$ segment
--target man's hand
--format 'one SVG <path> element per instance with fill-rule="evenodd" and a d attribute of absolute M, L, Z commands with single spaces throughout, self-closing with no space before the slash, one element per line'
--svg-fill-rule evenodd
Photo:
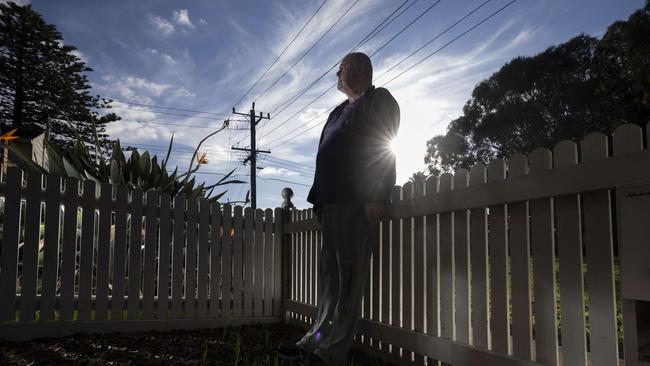
<path fill-rule="evenodd" d="M 386 213 L 385 205 L 379 203 L 369 202 L 365 202 L 365 211 L 367 216 L 371 222 L 377 222 L 384 218 Z"/>

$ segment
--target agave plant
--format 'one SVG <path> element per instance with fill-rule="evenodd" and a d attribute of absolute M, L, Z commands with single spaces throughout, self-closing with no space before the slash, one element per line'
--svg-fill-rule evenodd
<path fill-rule="evenodd" d="M 173 145 L 174 138 L 172 134 L 165 158 L 159 163 L 156 154 L 152 157 L 149 152 L 145 150 L 141 155 L 137 149 L 127 148 L 132 152 L 127 159 L 118 140 L 113 143 L 111 156 L 108 160 L 98 153 L 99 147 L 95 145 L 96 151 L 94 158 L 85 144 L 79 139 L 70 150 L 62 151 L 46 141 L 45 146 L 49 161 L 49 166 L 47 170 L 35 163 L 27 156 L 9 142 L 9 147 L 19 159 L 18 164 L 24 170 L 36 169 L 45 174 L 51 174 L 83 180 L 92 180 L 99 184 L 106 183 L 121 185 L 126 185 L 133 189 L 140 189 L 145 192 L 152 189 L 156 190 L 159 194 L 168 193 L 173 197 L 179 195 L 194 199 L 204 198 L 212 202 L 218 201 L 227 191 L 211 196 L 215 188 L 229 184 L 240 184 L 245 182 L 230 178 L 236 169 L 232 170 L 217 182 L 206 186 L 204 182 L 198 184 L 193 174 L 198 171 L 201 166 L 207 163 L 206 155 L 197 156 L 201 145 L 206 139 L 227 127 L 227 121 L 222 128 L 206 136 L 199 144 L 195 150 L 194 155 L 187 171 L 180 174 L 177 166 L 170 174 L 167 170 L 167 166 Z M 198 163 L 194 167 L 195 157 Z"/>

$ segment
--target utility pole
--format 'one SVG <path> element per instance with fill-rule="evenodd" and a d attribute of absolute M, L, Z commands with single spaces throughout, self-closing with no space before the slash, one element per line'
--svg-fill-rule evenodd
<path fill-rule="evenodd" d="M 255 104 L 253 101 L 251 110 L 248 114 L 236 112 L 234 106 L 231 113 L 235 114 L 245 116 L 250 118 L 250 139 L 251 137 L 250 149 L 240 148 L 234 146 L 230 147 L 234 150 L 245 151 L 250 152 L 249 159 L 251 164 L 250 185 L 251 207 L 254 211 L 257 207 L 256 202 L 256 159 L 257 153 L 272 153 L 267 150 L 256 150 L 256 143 L 255 126 L 263 119 L 270 119 L 270 114 L 268 113 L 264 117 L 262 112 L 259 112 L 259 117 L 256 116 L 255 109 Z"/>

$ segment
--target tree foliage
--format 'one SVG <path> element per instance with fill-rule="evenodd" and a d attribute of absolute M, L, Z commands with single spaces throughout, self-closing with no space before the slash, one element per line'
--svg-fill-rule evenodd
<path fill-rule="evenodd" d="M 476 163 L 487 163 L 490 159 L 506 157 L 518 152 L 527 153 L 538 147 L 552 147 L 561 140 L 578 138 L 592 131 L 609 132 L 619 125 L 625 123 L 646 124 L 650 118 L 650 44 L 647 40 L 650 29 L 650 1 L 645 7 L 634 13 L 628 20 L 613 23 L 601 40 L 583 34 L 531 57 L 516 57 L 489 78 L 476 85 L 459 118 L 451 121 L 446 134 L 435 136 L 427 142 L 425 161 L 431 174 L 469 167 Z"/>
<path fill-rule="evenodd" d="M 75 53 L 76 47 L 64 44 L 62 37 L 54 25 L 46 23 L 44 19 L 28 5 L 22 6 L 10 2 L 6 4 L 0 4 L 0 124 L 46 131 L 49 122 L 50 139 L 59 147 L 71 147 L 78 138 L 89 143 L 95 141 L 94 130 L 103 146 L 107 146 L 107 136 L 104 132 L 106 123 L 120 119 L 114 114 L 101 113 L 110 106 L 99 96 L 90 95 L 90 85 L 85 73 L 92 71 Z"/>

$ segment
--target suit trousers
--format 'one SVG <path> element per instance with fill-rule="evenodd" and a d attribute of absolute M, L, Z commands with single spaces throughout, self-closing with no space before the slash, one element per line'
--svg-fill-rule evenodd
<path fill-rule="evenodd" d="M 346 365 L 348 353 L 351 348 L 361 310 L 361 302 L 368 276 L 370 259 L 374 242 L 378 239 L 378 224 L 370 222 L 363 202 L 347 202 L 345 203 L 323 204 L 318 215 L 322 230 L 322 248 L 319 262 L 318 287 L 318 316 L 309 330 L 296 345 L 303 349 L 314 353 L 332 365 Z"/>

